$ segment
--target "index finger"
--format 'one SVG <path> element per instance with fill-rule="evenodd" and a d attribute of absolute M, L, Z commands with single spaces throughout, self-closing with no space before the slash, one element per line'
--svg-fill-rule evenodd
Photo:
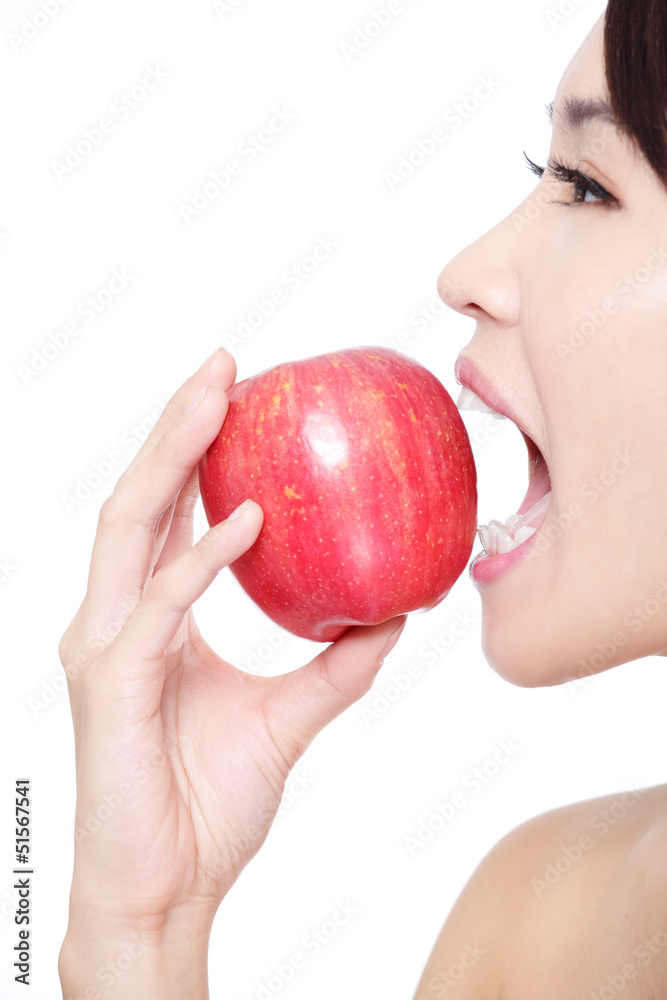
<path fill-rule="evenodd" d="M 170 399 L 142 446 L 126 469 L 118 479 L 118 483 L 122 482 L 132 471 L 152 450 L 165 433 L 184 412 L 191 401 L 206 384 L 214 384 L 226 391 L 231 387 L 236 377 L 236 362 L 232 355 L 222 347 L 218 347 L 196 371 L 187 379 Z"/>

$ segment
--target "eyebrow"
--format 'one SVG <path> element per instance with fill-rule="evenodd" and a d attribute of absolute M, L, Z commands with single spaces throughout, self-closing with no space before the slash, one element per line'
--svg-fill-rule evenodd
<path fill-rule="evenodd" d="M 553 126 L 556 115 L 568 131 L 576 131 L 589 122 L 596 119 L 606 121 L 618 128 L 618 123 L 608 102 L 601 98 L 593 99 L 567 98 L 560 109 L 556 110 L 553 102 L 545 106 L 549 121 Z"/>

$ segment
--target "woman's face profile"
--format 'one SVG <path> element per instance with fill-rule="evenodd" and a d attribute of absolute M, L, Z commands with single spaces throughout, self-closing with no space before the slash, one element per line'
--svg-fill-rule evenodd
<path fill-rule="evenodd" d="M 664 516 L 665 469 L 662 462 L 667 414 L 667 192 L 634 145 L 614 123 L 608 102 L 601 17 L 565 71 L 555 96 L 549 165 L 533 193 L 515 211 L 447 265 L 439 278 L 439 293 L 450 306 L 476 319 L 476 331 L 456 363 L 459 379 L 515 421 L 541 452 L 549 475 L 530 444 L 533 484 L 520 513 L 551 491 L 542 523 L 527 543 L 508 557 L 483 555 L 470 569 L 482 600 L 484 654 L 496 671 L 511 682 L 527 686 L 554 684 L 595 673 L 644 656 L 664 652 L 667 645 L 667 527 Z"/>

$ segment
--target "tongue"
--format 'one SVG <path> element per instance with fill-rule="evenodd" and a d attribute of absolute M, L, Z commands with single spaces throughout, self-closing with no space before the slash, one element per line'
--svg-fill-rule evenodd
<path fill-rule="evenodd" d="M 509 530 L 511 537 L 514 537 L 516 533 L 521 527 L 526 526 L 538 528 L 541 523 L 551 500 L 551 490 L 540 499 L 527 511 L 521 515 L 519 519 Z"/>
<path fill-rule="evenodd" d="M 551 499 L 551 480 L 546 463 L 543 458 L 535 464 L 533 475 L 525 497 L 517 512 L 519 520 L 511 526 L 510 533 L 513 538 L 515 531 L 524 526 L 539 527 Z"/>

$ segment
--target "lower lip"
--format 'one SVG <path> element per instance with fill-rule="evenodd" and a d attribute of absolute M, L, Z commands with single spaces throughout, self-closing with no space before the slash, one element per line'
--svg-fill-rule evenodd
<path fill-rule="evenodd" d="M 475 585 L 486 585 L 495 581 L 524 558 L 533 546 L 540 533 L 540 529 L 549 512 L 551 504 L 548 505 L 538 525 L 534 525 L 537 529 L 530 538 L 509 552 L 492 556 L 483 551 L 476 556 L 470 565 L 470 575 Z"/>

